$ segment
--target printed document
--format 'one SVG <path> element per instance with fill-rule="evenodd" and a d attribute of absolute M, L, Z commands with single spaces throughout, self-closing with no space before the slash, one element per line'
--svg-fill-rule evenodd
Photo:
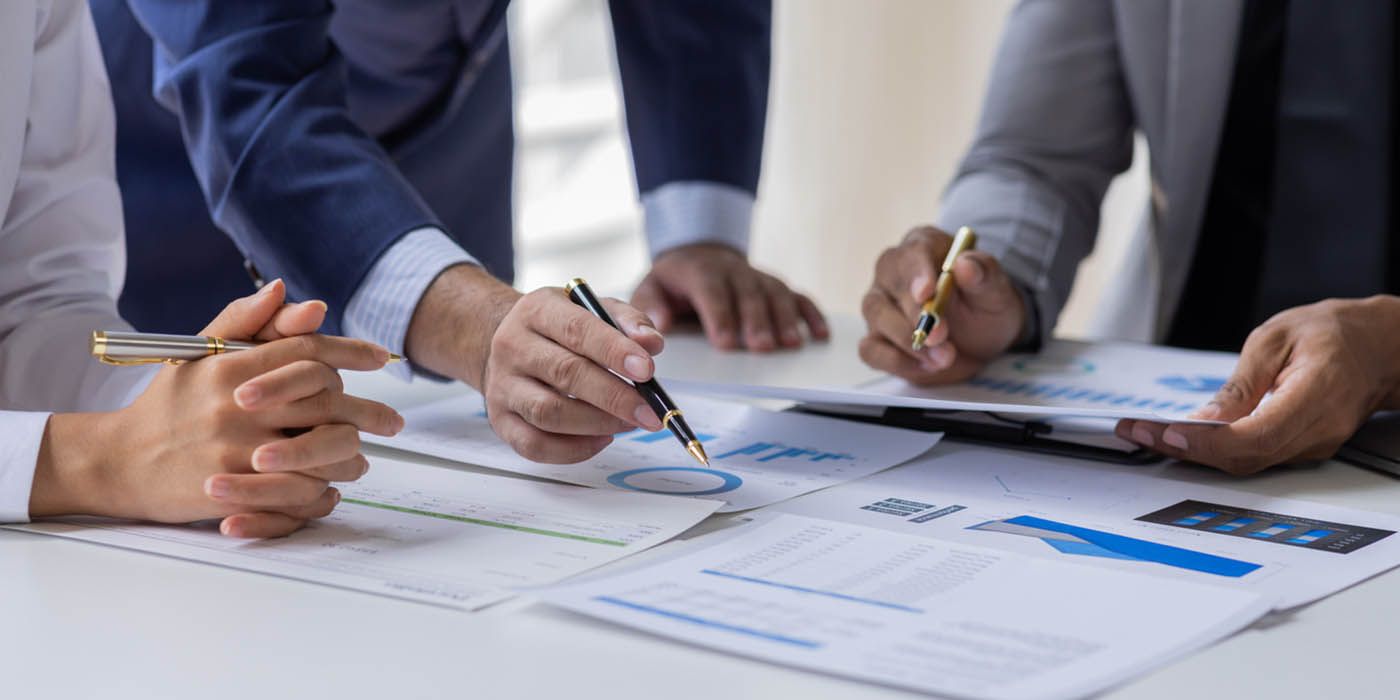
<path fill-rule="evenodd" d="M 713 512 L 720 502 L 627 492 L 597 490 L 429 467 L 374 456 L 370 472 L 357 483 L 337 484 L 344 498 L 333 513 L 284 538 L 239 541 L 221 536 L 213 525 L 195 526 L 136 524 L 94 519 L 64 519 L 10 527 L 31 531 L 474 611 L 512 596 L 511 588 L 551 583 L 642 550 L 676 536 Z"/>
<path fill-rule="evenodd" d="M 1400 517 L 1194 484 L 1159 476 L 1172 466 L 1127 468 L 946 442 L 937 452 L 900 468 L 782 504 L 778 510 L 1057 561 L 1075 562 L 1099 568 L 1224 586 L 1261 593 L 1282 610 L 1314 601 L 1400 565 Z"/>
<path fill-rule="evenodd" d="M 788 412 L 776 412 L 734 403 L 689 396 L 678 399 L 688 422 L 703 442 L 712 462 L 708 467 L 693 462 L 668 430 L 652 433 L 641 430 L 617 436 L 613 444 L 593 458 L 577 464 L 553 465 L 530 462 L 497 437 L 486 417 L 482 398 L 476 393 L 404 410 L 405 429 L 392 438 L 363 435 L 367 442 L 492 468 L 593 487 L 725 501 L 722 512 L 755 508 L 870 474 L 921 455 L 935 444 L 941 435 Z"/>
<path fill-rule="evenodd" d="M 1238 358 L 1235 354 L 1186 350 L 1128 343 L 1088 343 L 1054 339 L 1039 354 L 1008 354 L 991 362 L 982 372 L 963 384 L 937 387 L 918 387 L 893 377 L 855 388 L 808 386 L 772 386 L 665 378 L 666 385 L 680 391 L 720 396 L 779 399 L 816 404 L 922 408 L 926 409 L 1153 420 L 1161 422 L 1219 423 L 1186 418 L 1206 403 L 1228 379 Z"/>
<path fill-rule="evenodd" d="M 720 541 L 656 564 L 532 592 L 553 605 L 682 641 L 783 664 L 944 696 L 1019 700 L 1081 697 L 1093 694 L 1229 635 L 1261 616 L 1270 606 L 1265 598 L 1249 591 L 1044 560 L 998 550 L 820 519 L 786 515 L 708 536 Z"/>

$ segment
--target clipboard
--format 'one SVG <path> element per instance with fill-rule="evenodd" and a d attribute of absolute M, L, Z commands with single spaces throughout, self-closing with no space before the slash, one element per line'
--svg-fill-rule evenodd
<path fill-rule="evenodd" d="M 901 407 L 886 407 L 865 413 L 850 411 L 851 407 L 837 407 L 815 404 L 800 404 L 788 410 L 835 418 L 929 432 L 943 432 L 946 439 L 972 444 L 1124 465 L 1144 465 L 1163 461 L 1165 456 L 1145 448 L 1127 451 L 1055 438 L 1055 427 L 1051 422 L 1006 417 L 995 413 L 935 410 Z"/>

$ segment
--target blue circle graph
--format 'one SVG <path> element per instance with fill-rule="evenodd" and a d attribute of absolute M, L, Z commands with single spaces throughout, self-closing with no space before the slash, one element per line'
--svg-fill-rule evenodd
<path fill-rule="evenodd" d="M 628 470 L 615 473 L 607 477 L 607 481 L 614 486 L 631 490 L 649 493 L 673 495 L 688 495 L 692 496 L 713 495 L 724 493 L 737 489 L 743 483 L 741 478 L 731 473 L 716 470 L 693 467 L 652 467 Z M 720 486 L 711 489 L 692 491 L 669 491 L 650 489 L 628 484 L 627 479 L 640 474 L 666 471 L 696 472 L 719 477 L 724 481 Z"/>
<path fill-rule="evenodd" d="M 1158 384 L 1174 390 L 1204 393 L 1213 393 L 1219 390 L 1226 382 L 1226 378 L 1207 376 L 1186 376 L 1172 375 L 1160 377 L 1156 380 Z"/>

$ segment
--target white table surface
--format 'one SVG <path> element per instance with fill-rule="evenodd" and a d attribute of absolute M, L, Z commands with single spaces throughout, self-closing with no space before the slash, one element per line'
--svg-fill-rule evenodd
<path fill-rule="evenodd" d="M 920 697 L 908 693 L 780 667 L 648 636 L 520 600 L 472 614 L 241 571 L 32 534 L 0 531 L 0 698 L 241 698 L 632 698 L 643 699 L 784 698 L 824 699 Z M 1400 695 L 1400 575 L 1392 572 L 1284 617 L 1269 618 L 1235 637 L 1112 692 L 1112 698 L 1368 698 Z M 760 356 L 713 353 L 696 337 L 674 338 L 659 361 L 663 373 L 697 377 L 780 380 L 819 377 L 824 383 L 855 382 L 869 377 L 854 353 L 862 328 L 855 318 L 835 318 L 833 342 L 797 352 Z M 1315 466 L 1278 469 L 1244 480 L 1187 465 L 1172 469 L 1175 478 L 1400 515 L 1400 480 L 1335 462 Z M 352 387 L 406 407 L 456 390 L 423 382 L 398 386 L 375 374 L 346 379 Z"/>

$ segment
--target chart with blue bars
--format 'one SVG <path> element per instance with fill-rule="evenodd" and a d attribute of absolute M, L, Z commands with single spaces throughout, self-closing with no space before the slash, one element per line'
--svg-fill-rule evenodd
<path fill-rule="evenodd" d="M 1261 568 L 1260 564 L 1158 543 L 1099 530 L 1026 515 L 981 523 L 966 529 L 1037 538 L 1062 554 L 1070 555 L 1145 562 L 1230 578 L 1243 577 Z"/>
<path fill-rule="evenodd" d="M 1010 397 L 1022 402 L 1028 399 L 1059 403 L 1078 403 L 1088 406 L 1144 409 L 1159 412 L 1185 412 L 1194 410 L 1224 384 L 1224 378 L 1209 376 L 1185 376 L 1171 375 L 1157 378 L 1154 386 L 1169 391 L 1147 392 L 1124 392 L 1093 386 L 1088 382 L 1071 377 L 1064 380 L 1029 379 L 1023 376 L 996 376 L 984 374 L 971 379 L 966 383 L 971 387 L 1002 397 Z"/>
<path fill-rule="evenodd" d="M 1313 519 L 1197 501 L 1188 500 L 1137 518 L 1137 520 L 1204 532 L 1237 537 L 1342 554 L 1347 554 L 1392 535 L 1394 531 Z"/>

